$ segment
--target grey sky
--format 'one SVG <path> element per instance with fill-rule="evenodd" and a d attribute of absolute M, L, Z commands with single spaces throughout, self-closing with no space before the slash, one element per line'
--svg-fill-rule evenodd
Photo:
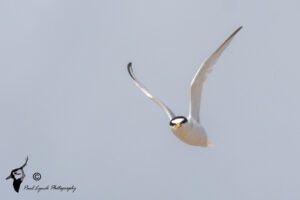
<path fill-rule="evenodd" d="M 300 110 L 298 51 L 300 30 L 299 25 L 299 1 L 220 0 L 200 1 L 187 0 L 183 1 L 159 0 L 145 1 L 129 0 L 119 1 L 37 0 L 17 1 L 0 1 L 0 106 L 1 136 L 0 195 L 6 199 L 68 199 L 141 200 L 165 199 L 214 200 L 227 199 L 233 200 L 300 199 L 299 146 L 300 135 L 298 122 Z M 153 93 L 161 99 L 178 115 L 185 115 L 188 111 L 188 94 L 189 84 L 200 63 L 211 53 L 240 25 L 244 27 L 225 51 L 206 83 L 202 103 L 201 119 L 211 141 L 215 144 L 214 148 L 191 147 L 181 142 L 170 132 L 166 115 L 137 89 L 127 74 L 126 66 L 129 61 L 133 62 L 136 75 Z M 28 164 L 24 169 L 27 176 L 21 186 L 37 184 L 43 185 L 50 184 L 75 185 L 78 190 L 74 193 L 44 191 L 40 193 L 21 190 L 19 194 L 13 192 L 11 180 L 5 181 L 11 170 L 22 165 L 28 154 L 29 158 Z M 36 183 L 31 177 L 34 172 L 40 172 L 43 179 Z"/>

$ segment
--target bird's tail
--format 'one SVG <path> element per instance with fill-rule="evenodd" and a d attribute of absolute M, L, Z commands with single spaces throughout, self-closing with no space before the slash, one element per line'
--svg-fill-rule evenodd
<path fill-rule="evenodd" d="M 207 143 L 207 147 L 215 147 L 215 146 L 212 142 L 208 140 Z"/>

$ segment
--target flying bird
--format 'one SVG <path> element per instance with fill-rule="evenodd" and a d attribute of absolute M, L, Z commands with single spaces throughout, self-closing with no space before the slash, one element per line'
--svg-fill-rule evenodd
<path fill-rule="evenodd" d="M 23 181 L 25 177 L 25 174 L 23 168 L 27 165 L 28 159 L 28 158 L 27 156 L 25 163 L 20 167 L 16 169 L 12 170 L 10 176 L 9 176 L 5 179 L 7 180 L 11 178 L 13 179 L 13 186 L 15 191 L 18 192 L 19 192 L 20 186 Z"/>
<path fill-rule="evenodd" d="M 127 66 L 128 71 L 135 84 L 140 90 L 160 107 L 167 115 L 170 121 L 169 125 L 172 131 L 180 140 L 189 145 L 206 147 L 211 145 L 210 141 L 208 140 L 206 132 L 200 121 L 200 106 L 203 88 L 208 75 L 213 69 L 213 67 L 223 52 L 235 36 L 242 28 L 242 25 L 232 33 L 221 45 L 218 49 L 201 64 L 199 68 L 191 82 L 190 87 L 189 115 L 187 117 L 183 116 L 176 116 L 169 107 L 165 104 L 159 99 L 151 94 L 147 88 L 137 79 L 133 72 L 132 63 L 129 63 Z"/>

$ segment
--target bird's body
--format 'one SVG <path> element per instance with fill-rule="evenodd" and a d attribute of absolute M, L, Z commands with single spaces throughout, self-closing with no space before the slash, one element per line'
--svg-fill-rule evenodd
<path fill-rule="evenodd" d="M 24 169 L 23 168 L 27 165 L 28 159 L 28 158 L 27 156 L 25 163 L 26 164 L 24 164 L 20 167 L 11 171 L 10 176 L 7 177 L 6 180 L 11 179 L 13 179 L 13 186 L 15 191 L 18 192 L 19 192 L 20 186 L 23 181 L 25 177 Z"/>
<path fill-rule="evenodd" d="M 183 142 L 190 145 L 197 146 L 201 146 L 206 147 L 210 145 L 210 144 L 208 140 L 206 132 L 202 125 L 196 121 L 192 118 L 189 117 L 187 120 L 189 121 L 181 126 L 182 127 L 176 128 L 176 126 L 172 126 L 171 129 L 175 136 Z"/>
<path fill-rule="evenodd" d="M 169 125 L 172 131 L 180 140 L 189 145 L 206 147 L 211 145 L 208 139 L 206 132 L 200 121 L 200 106 L 203 87 L 209 73 L 213 70 L 213 66 L 236 34 L 242 27 L 240 27 L 235 31 L 234 31 L 212 55 L 202 63 L 191 82 L 190 89 L 190 96 L 189 113 L 188 117 L 180 116 L 176 116 L 171 110 L 168 106 L 167 106 L 160 100 L 151 94 L 148 90 L 142 83 L 137 80 L 133 72 L 132 65 L 130 62 L 127 67 L 127 68 L 130 75 L 137 87 L 141 89 L 141 91 L 163 109 L 167 115 L 170 121 Z"/>

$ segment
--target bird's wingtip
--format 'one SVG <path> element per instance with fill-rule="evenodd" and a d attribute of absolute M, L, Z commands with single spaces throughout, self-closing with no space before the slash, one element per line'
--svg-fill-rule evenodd
<path fill-rule="evenodd" d="M 135 79 L 135 77 L 133 73 L 132 66 L 132 62 L 129 62 L 127 66 L 127 69 L 129 74 L 134 81 Z"/>
<path fill-rule="evenodd" d="M 129 62 L 127 65 L 127 69 L 129 73 L 130 73 L 130 72 L 132 68 L 132 62 Z"/>

